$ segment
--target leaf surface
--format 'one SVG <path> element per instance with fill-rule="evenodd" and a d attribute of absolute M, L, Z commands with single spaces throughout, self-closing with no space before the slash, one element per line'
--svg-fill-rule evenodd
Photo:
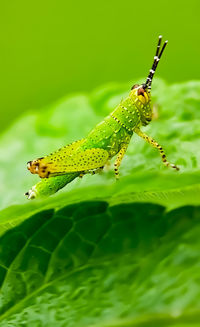
<path fill-rule="evenodd" d="M 164 207 L 152 204 L 125 204 L 110 206 L 105 202 L 97 202 L 93 201 L 70 205 L 58 211 L 42 211 L 6 233 L 0 238 L 1 262 L 1 294 L 0 298 L 1 308 L 1 325 L 6 326 L 20 326 L 25 321 L 28 326 L 162 326 L 198 326 L 200 314 L 199 253 L 200 213 L 200 207 L 183 207 L 167 213 Z"/>
<path fill-rule="evenodd" d="M 1 194 L 0 201 L 1 212 L 0 229 L 1 233 L 31 215 L 41 210 L 41 207 L 45 209 L 58 208 L 71 203 L 93 199 L 109 201 L 110 204 L 139 201 L 159 203 L 170 209 L 183 205 L 192 204 L 199 204 L 200 190 L 200 158 L 199 154 L 200 144 L 200 81 L 169 85 L 158 79 L 154 81 L 153 94 L 153 101 L 157 108 L 159 117 L 143 130 L 149 135 L 153 137 L 162 145 L 166 152 L 168 160 L 180 166 L 180 172 L 176 172 L 163 166 L 158 152 L 136 135 L 133 136 L 126 155 L 120 167 L 120 181 L 116 183 L 112 167 L 101 175 L 85 176 L 82 180 L 77 179 L 55 195 L 46 199 L 35 201 L 27 201 L 23 194 L 38 181 L 38 177 L 30 174 L 26 167 L 26 162 L 35 158 L 43 156 L 69 143 L 82 138 L 118 104 L 122 97 L 126 97 L 129 86 L 112 84 L 100 88 L 88 95 L 80 95 L 70 96 L 40 111 L 40 113 L 31 112 L 20 118 L 0 139 L 0 190 Z"/>
<path fill-rule="evenodd" d="M 115 182 L 112 170 L 96 176 L 86 176 L 81 180 L 77 179 L 57 194 L 48 198 L 28 202 L 22 194 L 38 181 L 37 177 L 30 175 L 25 166 L 27 161 L 47 154 L 66 144 L 82 138 L 127 95 L 128 85 L 108 85 L 99 89 L 88 95 L 70 96 L 43 110 L 39 113 L 31 112 L 22 117 L 5 133 L 0 138 L 0 207 L 0 286 L 0 325 L 4 326 L 57 327 L 137 327 L 158 327 L 163 326 L 184 327 L 199 326 L 200 316 L 200 283 L 199 279 L 200 227 L 200 155 L 200 82 L 189 82 L 170 86 L 157 79 L 154 84 L 153 99 L 158 108 L 159 117 L 144 129 L 147 134 L 155 138 L 165 149 L 169 160 L 180 166 L 181 170 L 177 173 L 163 167 L 157 152 L 134 135 L 120 169 L 121 181 Z"/>

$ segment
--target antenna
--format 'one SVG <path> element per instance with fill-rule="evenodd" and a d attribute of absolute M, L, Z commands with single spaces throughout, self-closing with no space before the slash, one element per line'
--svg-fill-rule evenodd
<path fill-rule="evenodd" d="M 160 50 L 162 38 L 161 34 L 158 39 L 158 42 L 156 50 L 156 54 L 155 54 L 153 63 L 152 67 L 149 72 L 149 74 L 146 81 L 144 85 L 149 89 L 151 89 L 151 85 L 153 77 L 155 73 L 158 63 L 160 60 L 164 50 L 168 42 L 169 41 L 165 41 L 161 49 L 162 50 Z"/>

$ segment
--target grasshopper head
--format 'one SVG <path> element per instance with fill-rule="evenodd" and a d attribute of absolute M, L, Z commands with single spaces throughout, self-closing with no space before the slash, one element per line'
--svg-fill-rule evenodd
<path fill-rule="evenodd" d="M 151 99 L 150 88 L 149 90 L 146 86 L 146 84 L 135 84 L 132 88 L 130 95 L 130 97 L 134 103 L 137 109 L 138 114 L 140 115 L 140 119 L 143 125 L 146 125 L 151 121 L 152 117 L 152 112 Z"/>
<path fill-rule="evenodd" d="M 159 61 L 166 46 L 168 41 L 165 41 L 161 49 L 160 48 L 161 46 L 162 36 L 159 36 L 156 51 L 156 55 L 155 53 L 153 64 L 145 83 L 141 84 L 134 84 L 131 90 L 130 96 L 133 100 L 140 111 L 143 119 L 142 119 L 145 125 L 146 124 L 151 120 L 152 114 L 152 110 L 150 102 L 151 102 L 151 88 L 152 80 L 156 70 Z"/>
<path fill-rule="evenodd" d="M 143 107 L 149 103 L 151 99 L 150 91 L 151 90 L 146 87 L 146 84 L 134 84 L 131 90 L 131 96 L 136 99 L 137 103 Z"/>

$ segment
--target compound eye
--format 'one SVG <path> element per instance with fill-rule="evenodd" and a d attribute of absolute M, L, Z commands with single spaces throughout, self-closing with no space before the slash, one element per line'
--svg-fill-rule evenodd
<path fill-rule="evenodd" d="M 136 84 L 132 86 L 131 90 L 132 90 L 139 87 L 139 84 Z"/>
<path fill-rule="evenodd" d="M 138 91 L 138 97 L 140 95 L 144 96 L 144 94 L 145 90 L 142 88 L 141 87 Z"/>

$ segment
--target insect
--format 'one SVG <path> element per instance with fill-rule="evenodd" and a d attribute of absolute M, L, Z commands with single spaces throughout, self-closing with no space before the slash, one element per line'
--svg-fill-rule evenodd
<path fill-rule="evenodd" d="M 179 171 L 177 166 L 168 162 L 163 149 L 155 140 L 142 132 L 140 128 L 149 124 L 152 119 L 151 90 L 152 79 L 165 48 L 167 44 L 166 40 L 161 47 L 162 40 L 162 36 L 159 36 L 152 67 L 149 72 L 148 76 L 144 84 L 134 84 L 129 94 L 108 116 L 93 129 L 85 139 L 79 140 L 71 144 L 66 146 L 51 154 L 41 158 L 27 162 L 28 170 L 33 174 L 38 174 L 42 180 L 34 186 L 25 194 L 29 200 L 41 196 L 53 194 L 76 178 L 88 173 L 96 173 L 103 169 L 112 157 L 116 156 L 114 167 L 115 177 L 119 179 L 119 168 L 122 160 L 125 154 L 133 133 L 135 133 L 159 151 L 162 161 L 165 165 Z"/>

